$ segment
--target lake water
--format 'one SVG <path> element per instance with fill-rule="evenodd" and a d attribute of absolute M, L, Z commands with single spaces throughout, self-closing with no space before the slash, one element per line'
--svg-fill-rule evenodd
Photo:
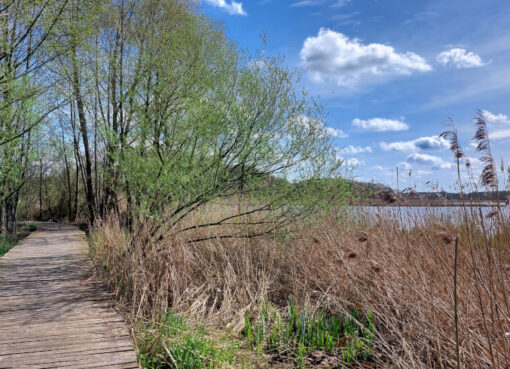
<path fill-rule="evenodd" d="M 467 206 L 465 210 L 462 206 L 429 207 L 419 206 L 360 206 L 358 207 L 351 207 L 350 210 L 356 216 L 380 218 L 386 219 L 390 218 L 400 221 L 403 225 L 411 226 L 421 224 L 426 219 L 434 219 L 440 222 L 445 222 L 460 223 L 463 219 L 466 210 L 469 218 L 473 219 L 478 224 L 482 216 L 489 224 L 491 219 L 497 220 L 497 216 L 491 217 L 492 212 L 497 211 L 497 206 L 475 206 L 471 207 Z M 506 206 L 501 206 L 503 216 L 506 220 L 510 219 L 510 207 Z"/>

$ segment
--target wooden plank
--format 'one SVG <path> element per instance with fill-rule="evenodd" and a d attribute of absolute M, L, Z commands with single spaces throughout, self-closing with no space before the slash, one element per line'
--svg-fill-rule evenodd
<path fill-rule="evenodd" d="M 42 337 L 28 337 L 20 338 L 16 340 L 11 340 L 7 342 L 2 343 L 2 345 L 15 345 L 24 347 L 30 345 L 35 345 L 37 341 L 40 344 L 46 342 L 53 341 L 57 341 L 68 340 L 68 342 L 75 342 L 80 339 L 84 337 L 88 340 L 95 340 L 108 339 L 114 341 L 123 337 L 127 337 L 129 335 L 114 335 L 110 333 L 102 331 L 103 332 L 90 332 L 85 335 L 78 333 L 70 333 L 58 335 L 49 335 Z"/>
<path fill-rule="evenodd" d="M 139 368 L 131 338 L 121 315 L 115 310 L 111 296 L 94 276 L 94 268 L 88 256 L 88 247 L 83 233 L 72 226 L 47 223 L 38 223 L 38 230 L 10 251 L 0 259 L 0 368 L 105 368 L 130 369 Z"/>
<path fill-rule="evenodd" d="M 129 335 L 127 335 L 113 338 L 100 336 L 100 337 L 83 339 L 81 336 L 73 337 L 73 339 L 69 341 L 69 336 L 61 337 L 54 339 L 47 339 L 42 342 L 39 340 L 35 341 L 25 342 L 21 345 L 16 342 L 3 343 L 0 348 L 0 356 L 5 355 L 46 351 L 50 348 L 58 347 L 60 349 L 64 349 L 76 347 L 81 348 L 84 346 L 92 343 L 100 345 L 106 344 L 111 345 L 120 342 L 124 342 L 131 343 Z"/>
<path fill-rule="evenodd" d="M 78 355 L 65 354 L 56 356 L 45 355 L 40 358 L 30 358 L 29 360 L 22 358 L 19 360 L 13 360 L 8 364 L 7 368 L 51 368 L 60 367 L 79 368 L 88 368 L 96 366 L 104 366 L 114 364 L 118 364 L 133 363 L 131 358 L 133 354 L 130 350 L 122 351 L 124 349 L 116 349 L 118 350 L 103 353 L 93 354 L 82 353 Z M 0 367 L 3 365 L 0 361 Z"/>
<path fill-rule="evenodd" d="M 3 361 L 15 362 L 21 359 L 25 360 L 30 359 L 32 364 L 36 364 L 38 361 L 45 362 L 48 357 L 69 356 L 75 355 L 79 356 L 106 353 L 112 352 L 112 350 L 128 350 L 132 349 L 132 345 L 128 340 L 123 340 L 115 343 L 107 342 L 99 343 L 95 342 L 91 345 L 87 344 L 78 345 L 55 349 L 55 346 L 51 347 L 51 346 L 42 347 L 26 352 L 14 353 L 0 356 L 0 366 Z"/>
<path fill-rule="evenodd" d="M 49 321 L 53 324 L 66 324 L 74 322 L 88 321 L 91 320 L 90 314 L 84 313 L 78 311 L 76 312 L 69 312 L 66 314 L 61 314 L 57 316 L 49 314 L 33 315 L 30 317 L 34 319 L 29 322 L 25 322 L 24 327 L 29 327 L 41 325 L 47 325 Z M 19 319 L 26 316 L 23 314 L 5 314 L 4 316 L 0 316 L 1 323 L 0 327 L 5 328 L 19 325 Z M 118 317 L 118 313 L 109 309 L 96 310 L 101 317 L 101 319 L 108 318 L 114 318 Z"/>

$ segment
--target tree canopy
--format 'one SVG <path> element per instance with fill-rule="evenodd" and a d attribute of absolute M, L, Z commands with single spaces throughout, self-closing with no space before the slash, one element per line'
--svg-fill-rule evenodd
<path fill-rule="evenodd" d="M 16 217 L 75 220 L 84 216 L 91 224 L 114 213 L 127 225 L 150 223 L 154 239 L 176 234 L 190 242 L 212 237 L 251 237 L 269 233 L 310 215 L 330 202 L 320 179 L 337 176 L 340 165 L 326 130 L 322 107 L 299 88 L 299 72 L 287 67 L 281 57 L 249 56 L 226 38 L 221 27 L 202 15 L 195 2 L 176 0 L 62 0 L 32 1 L 14 0 L 0 3 L 0 30 L 2 34 L 0 49 L 0 197 L 2 230 L 12 233 Z"/>

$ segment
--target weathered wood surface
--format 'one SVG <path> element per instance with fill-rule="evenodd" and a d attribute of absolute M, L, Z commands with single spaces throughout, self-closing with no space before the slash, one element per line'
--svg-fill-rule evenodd
<path fill-rule="evenodd" d="M 39 223 L 36 231 L 0 259 L 0 368 L 139 368 L 131 339 L 121 315 L 114 310 L 113 302 L 93 274 L 93 265 L 88 256 L 88 247 L 83 232 L 72 226 L 47 223 Z"/>

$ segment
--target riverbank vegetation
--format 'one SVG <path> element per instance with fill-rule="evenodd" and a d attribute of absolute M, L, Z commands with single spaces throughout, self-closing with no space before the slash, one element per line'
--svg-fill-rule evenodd
<path fill-rule="evenodd" d="M 37 228 L 36 224 L 31 223 L 27 223 L 22 225 L 22 227 L 17 227 L 19 228 L 16 234 L 0 234 L 0 257 L 4 255 L 12 248 L 17 245 L 19 241 L 26 237 L 32 232 L 34 232 Z"/>
<path fill-rule="evenodd" d="M 506 368 L 510 366 L 510 312 L 508 296 L 510 227 L 504 204 L 498 201 L 488 212 L 472 204 L 465 192 L 490 194 L 492 200 L 501 200 L 500 172 L 492 157 L 484 116 L 477 114 L 476 139 L 485 167 L 479 182 L 461 149 L 453 125 L 445 133 L 456 161 L 459 208 L 448 215 L 430 210 L 414 214 L 397 206 L 391 214 L 344 206 L 357 203 L 356 183 L 343 177 L 343 163 L 337 156 L 320 103 L 299 89 L 299 72 L 287 67 L 282 57 L 250 56 L 227 39 L 220 25 L 203 16 L 196 2 L 182 0 L 60 0 L 36 1 L 0 1 L 0 238 L 7 240 L 17 232 L 17 220 L 34 219 L 87 224 L 90 252 L 101 278 L 114 294 L 130 324 L 143 368 L 359 368 Z M 377 191 L 380 201 L 398 204 L 399 198 L 412 196 L 413 189 L 390 191 Z M 366 186 L 360 190 L 371 195 L 376 186 Z"/>
<path fill-rule="evenodd" d="M 408 213 L 404 228 L 399 213 L 359 213 L 353 218 L 348 212 L 323 218 L 291 239 L 268 238 L 252 240 L 211 240 L 190 246 L 178 238 L 166 239 L 162 248 L 146 240 L 150 227 L 145 224 L 130 234 L 124 233 L 118 223 L 109 221 L 92 234 L 92 251 L 103 277 L 129 311 L 135 328 L 150 345 L 142 344 L 143 355 L 155 354 L 164 367 L 172 367 L 172 355 L 168 353 L 174 343 L 188 348 L 190 355 L 206 356 L 212 367 L 226 367 L 214 358 L 192 348 L 171 334 L 160 334 L 161 330 L 172 330 L 164 324 L 157 329 L 149 328 L 168 310 L 194 321 L 198 321 L 244 342 L 238 358 L 230 367 L 241 367 L 242 358 L 255 367 L 343 367 L 356 362 L 359 367 L 387 367 L 404 368 L 457 367 L 457 359 L 465 368 L 507 367 L 509 318 L 507 300 L 510 256 L 508 252 L 508 222 L 502 223 L 498 214 L 486 219 L 475 211 L 462 223 L 462 211 L 449 219 L 431 209 L 428 215 Z"/>
<path fill-rule="evenodd" d="M 0 257 L 4 255 L 8 251 L 17 244 L 18 240 L 17 237 L 5 236 L 1 235 L 3 236 L 0 236 Z"/>

